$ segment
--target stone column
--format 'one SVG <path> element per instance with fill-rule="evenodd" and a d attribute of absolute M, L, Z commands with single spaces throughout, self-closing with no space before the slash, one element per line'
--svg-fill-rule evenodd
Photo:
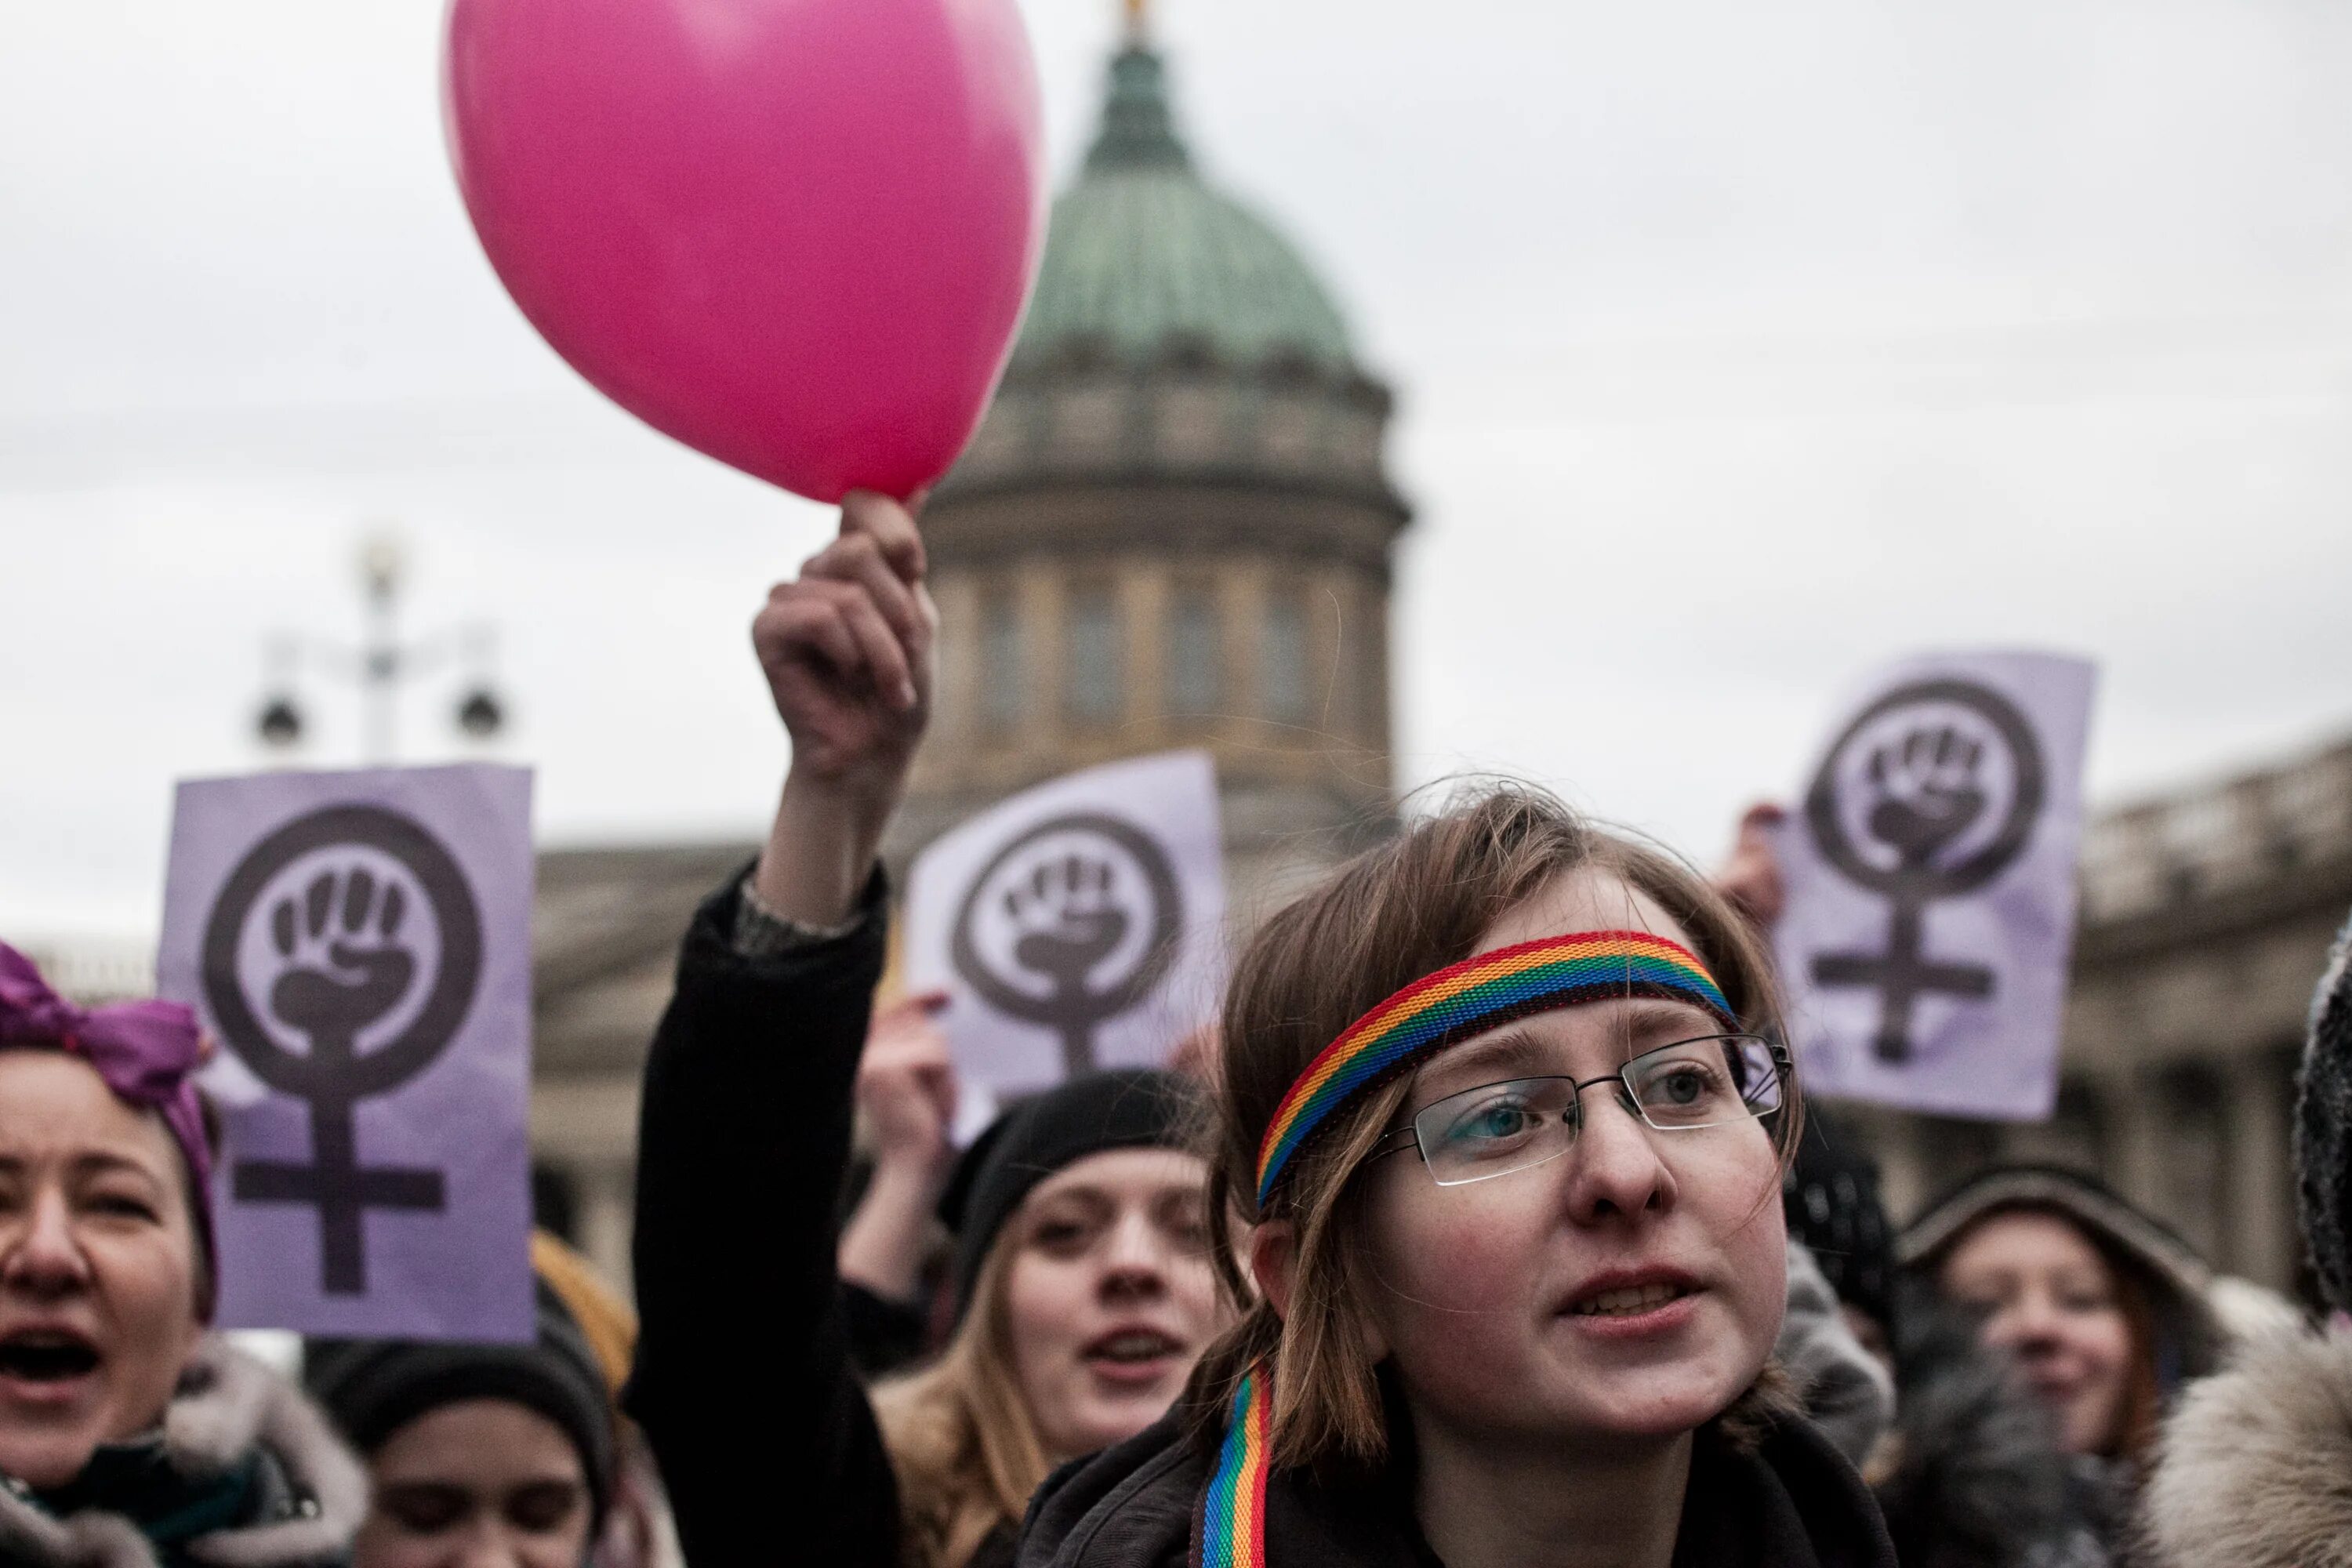
<path fill-rule="evenodd" d="M 1170 634 L 1171 575 L 1164 561 L 1129 561 L 1118 563 L 1115 589 L 1121 610 L 1127 672 L 1125 722 L 1138 752 L 1170 745 L 1166 658 Z"/>
<path fill-rule="evenodd" d="M 2102 1121 L 2109 1131 L 2105 1156 L 2109 1164 L 2105 1176 L 2127 1200 L 2154 1215 L 2164 1213 L 2162 1172 L 2165 1154 L 2160 1086 L 2153 1075 L 2125 1069 L 2101 1083 Z"/>
<path fill-rule="evenodd" d="M 2241 1056 L 2230 1067 L 2224 1110 L 2230 1174 L 2229 1256 L 2215 1261 L 2231 1272 L 2275 1289 L 2290 1290 L 2298 1259 L 2294 1203 L 2290 1121 L 2291 1078 L 2271 1055 Z"/>

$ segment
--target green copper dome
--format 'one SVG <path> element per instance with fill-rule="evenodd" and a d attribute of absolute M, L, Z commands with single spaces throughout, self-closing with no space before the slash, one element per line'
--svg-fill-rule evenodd
<path fill-rule="evenodd" d="M 1351 364 L 1345 325 L 1328 296 L 1295 251 L 1266 223 L 1202 184 L 1172 126 L 1160 57 L 1139 43 L 1115 57 L 1103 124 L 1077 181 L 1055 201 L 1040 275 L 1012 359 L 1014 372 L 1037 369 L 1071 355 L 1146 364 L 1168 353 L 1202 352 L 1231 365 L 1293 359 L 1337 373 Z"/>

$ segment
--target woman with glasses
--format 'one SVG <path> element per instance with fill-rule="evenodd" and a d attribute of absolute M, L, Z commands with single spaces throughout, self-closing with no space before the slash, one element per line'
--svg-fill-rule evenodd
<path fill-rule="evenodd" d="M 1224 1005 L 1220 1142 L 1209 1204 L 1220 1262 L 1235 1241 L 1251 1280 L 1225 1280 L 1241 1319 L 1206 1353 L 1179 1414 L 1051 1482 L 1030 1513 L 1016 1560 L 1026 1568 L 1324 1568 L 1343 1563 L 1512 1568 L 1584 1563 L 1885 1568 L 1894 1561 L 1873 1501 L 1849 1463 L 1798 1415 L 1770 1364 L 1787 1279 L 1780 1185 L 1798 1113 L 1785 1054 L 1774 1045 L 1768 963 L 1738 914 L 1698 877 L 1659 853 L 1595 831 L 1545 796 L 1503 790 L 1420 824 L 1270 920 L 1241 957 Z"/>

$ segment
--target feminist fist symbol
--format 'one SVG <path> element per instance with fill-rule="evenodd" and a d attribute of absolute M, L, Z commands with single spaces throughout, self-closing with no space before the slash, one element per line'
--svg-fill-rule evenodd
<path fill-rule="evenodd" d="M 1866 823 L 1873 837 L 1895 848 L 1906 870 L 1932 864 L 1937 853 L 1961 836 L 1984 813 L 1989 798 L 1976 778 L 1984 746 L 1948 726 L 1916 728 L 1900 740 L 1872 752 L 1866 776 L 1881 798 L 1871 809 Z"/>
<path fill-rule="evenodd" d="M 1095 1032 L 1100 1026 L 1140 1005 L 1165 975 L 1174 956 L 1183 919 L 1182 902 L 1169 856 L 1156 840 L 1129 822 L 1098 812 L 1075 812 L 1042 822 L 1001 847 L 973 877 L 950 929 L 950 962 L 987 1003 L 1008 1016 L 1049 1028 L 1059 1036 L 1065 1072 L 1072 1077 L 1096 1068 Z M 1016 970 L 1045 980 L 1044 987 L 1017 983 Z M 1124 948 L 1132 957 L 1097 973 Z M 985 954 L 978 934 L 984 926 L 989 933 Z"/>
<path fill-rule="evenodd" d="M 1927 994 L 1980 1000 L 1993 995 L 1995 973 L 1983 964 L 1941 961 L 1928 953 L 1923 914 L 1931 903 L 1973 891 L 1999 876 L 2023 854 L 2044 806 L 2046 769 L 2033 727 L 2014 702 L 1986 685 L 1963 679 L 1933 679 L 1895 688 L 1881 695 L 1849 723 L 1826 754 L 1806 796 L 1805 822 L 1824 859 L 1853 885 L 1886 900 L 1889 930 L 1884 951 L 1819 952 L 1809 965 L 1817 986 L 1869 988 L 1880 994 L 1880 1020 L 1873 1047 L 1879 1060 L 1896 1064 L 1911 1059 L 1914 1005 Z M 1989 747 L 2005 756 L 2006 801 L 1981 841 L 1952 859 L 1939 859 L 1987 816 L 1993 799 L 1979 771 Z M 1891 868 L 1864 856 L 1849 834 L 1841 802 L 1853 784 L 1870 804 L 1864 821 L 1870 837 L 1894 850 L 1897 863 Z M 1857 779 L 1840 762 L 1865 745 L 1873 746 Z M 1891 732 L 1899 737 L 1873 745 L 1873 738 Z M 1969 716 L 1956 723 L 1954 707 Z"/>
<path fill-rule="evenodd" d="M 406 895 L 396 882 L 379 883 L 364 867 L 354 867 L 343 877 L 338 910 L 337 873 L 324 870 L 309 883 L 299 910 L 292 895 L 280 900 L 271 912 L 271 936 L 278 953 L 293 964 L 273 984 L 268 1000 L 275 1017 L 310 1037 L 314 1059 L 347 1060 L 361 1032 L 386 1016 L 406 993 L 417 971 L 415 958 L 404 946 L 394 945 L 406 913 Z"/>
<path fill-rule="evenodd" d="M 1114 872 L 1108 861 L 1088 859 L 1074 853 L 1061 860 L 1041 863 L 1027 882 L 1010 889 L 1004 898 L 1005 911 L 1021 933 L 1013 944 L 1013 957 L 1022 967 L 1047 976 L 1056 992 L 1081 993 L 1094 966 L 1116 949 L 1130 926 L 1128 913 L 1112 900 Z"/>
<path fill-rule="evenodd" d="M 447 1206 L 444 1172 L 432 1166 L 369 1165 L 360 1158 L 353 1109 L 407 1083 L 441 1056 L 466 1021 L 482 973 L 483 942 L 478 907 L 464 872 L 442 843 L 413 818 L 384 806 L 348 804 L 325 806 L 281 826 L 237 861 L 206 916 L 202 958 L 205 994 L 233 1052 L 268 1087 L 309 1107 L 310 1160 L 237 1158 L 230 1165 L 230 1195 L 236 1204 L 299 1205 L 318 1213 L 320 1290 L 330 1296 L 362 1296 L 369 1287 L 362 1220 L 374 1210 L 439 1215 Z M 407 875 L 394 882 L 359 866 L 319 870 L 294 894 L 263 901 L 274 880 L 304 857 L 326 852 L 341 860 L 350 848 L 370 849 L 395 862 Z M 247 923 L 264 909 L 274 977 L 249 995 L 240 957 Z M 420 900 L 436 933 L 430 973 L 403 932 L 415 900 Z M 391 1019 L 412 988 L 422 993 L 409 1017 L 362 1056 L 356 1048 L 361 1034 Z M 261 1020 L 257 1006 L 310 1040 L 307 1054 L 287 1048 Z"/>

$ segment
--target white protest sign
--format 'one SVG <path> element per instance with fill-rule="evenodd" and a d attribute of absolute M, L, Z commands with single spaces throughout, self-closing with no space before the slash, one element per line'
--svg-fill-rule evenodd
<path fill-rule="evenodd" d="M 530 773 L 499 766 L 283 773 L 182 783 L 177 793 L 158 970 L 158 994 L 192 1005 L 224 1050 L 206 1083 L 224 1105 L 227 1148 L 216 1177 L 220 1325 L 335 1335 L 488 1341 L 528 1341 L 533 1331 L 528 1160 L 532 861 Z"/>
<path fill-rule="evenodd" d="M 2060 1034 L 2075 909 L 2075 869 L 2082 826 L 2082 766 L 2095 672 L 2088 661 L 2049 654 L 1989 652 L 1916 658 L 1875 675 L 1839 725 L 1779 841 L 1788 901 L 1775 938 L 1795 1046 L 1808 1091 L 1945 1114 L 2009 1120 L 2043 1119 L 2054 1107 Z"/>
<path fill-rule="evenodd" d="M 946 988 L 954 997 L 942 1017 L 965 1090 L 960 1132 L 975 1132 L 998 1100 L 1043 1090 L 1091 1068 L 1160 1066 L 1183 1037 L 1213 1018 L 1223 961 L 1224 894 L 1217 787 L 1207 753 L 1181 752 L 1117 763 L 1066 775 L 1012 797 L 936 840 L 912 866 L 906 905 L 906 979 L 912 989 Z"/>

